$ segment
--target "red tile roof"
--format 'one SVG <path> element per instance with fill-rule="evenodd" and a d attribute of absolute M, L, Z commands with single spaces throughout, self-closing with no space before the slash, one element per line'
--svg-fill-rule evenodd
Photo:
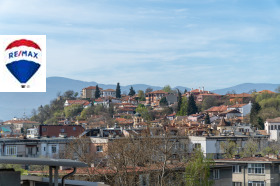
<path fill-rule="evenodd" d="M 218 127 L 225 126 L 230 126 L 230 124 L 228 122 L 227 123 L 223 117 L 218 125 Z"/>
<path fill-rule="evenodd" d="M 269 123 L 280 123 L 280 117 L 276 117 L 278 118 L 268 119 L 265 120 Z"/>
<path fill-rule="evenodd" d="M 68 104 L 70 105 L 75 104 L 84 105 L 85 106 L 90 104 L 90 102 L 86 100 L 67 100 Z"/>
<path fill-rule="evenodd" d="M 91 89 L 95 90 L 96 88 L 96 86 L 90 86 L 83 89 Z M 99 87 L 99 90 L 101 90 L 103 89 Z"/>
<path fill-rule="evenodd" d="M 101 98 L 98 98 L 93 101 L 95 102 L 103 102 L 105 100 Z"/>
<path fill-rule="evenodd" d="M 268 90 L 263 90 L 258 92 L 259 93 L 265 93 L 274 94 L 275 92 Z"/>
<path fill-rule="evenodd" d="M 252 95 L 247 93 L 243 93 L 239 94 L 229 94 L 230 98 L 241 98 L 248 97 L 252 97 Z"/>
<path fill-rule="evenodd" d="M 167 117 L 171 117 L 176 116 L 176 113 L 171 113 L 173 114 L 167 115 Z"/>
<path fill-rule="evenodd" d="M 103 90 L 103 92 L 116 92 L 116 90 L 112 89 L 105 89 L 107 90 Z"/>
<path fill-rule="evenodd" d="M 237 104 L 229 106 L 229 108 L 240 108 L 246 105 L 247 104 Z"/>
<path fill-rule="evenodd" d="M 219 105 L 221 106 L 214 106 L 210 108 L 207 110 L 205 111 L 208 112 L 223 112 L 227 110 L 228 106 L 224 105 Z"/>

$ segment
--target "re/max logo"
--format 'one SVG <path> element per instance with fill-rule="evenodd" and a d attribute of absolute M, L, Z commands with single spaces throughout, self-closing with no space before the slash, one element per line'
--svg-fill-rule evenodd
<path fill-rule="evenodd" d="M 9 55 L 9 59 L 12 58 L 18 57 L 22 56 L 31 57 L 38 59 L 38 53 L 30 51 L 24 50 L 26 51 L 18 51 L 10 52 Z"/>

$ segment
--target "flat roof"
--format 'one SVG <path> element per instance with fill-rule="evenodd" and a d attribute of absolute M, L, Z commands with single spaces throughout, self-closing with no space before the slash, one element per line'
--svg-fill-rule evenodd
<path fill-rule="evenodd" d="M 235 158 L 229 159 L 215 159 L 214 161 L 217 163 L 232 163 L 230 164 L 241 163 L 245 164 L 250 163 L 280 163 L 280 159 L 275 159 L 267 157 L 247 157 L 245 158 L 241 158 L 233 159 Z"/>
<path fill-rule="evenodd" d="M 4 156 L 0 157 L 0 163 L 9 164 L 15 164 L 34 165 L 39 165 L 56 166 L 60 166 L 77 167 L 86 167 L 88 166 L 86 163 L 74 160 L 66 159 L 57 159 L 39 158 L 35 158 L 17 157 L 13 157 Z"/>

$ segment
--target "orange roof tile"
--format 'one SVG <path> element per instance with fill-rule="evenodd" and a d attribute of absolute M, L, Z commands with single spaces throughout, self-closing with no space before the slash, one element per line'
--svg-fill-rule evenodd
<path fill-rule="evenodd" d="M 85 100 L 67 100 L 68 104 L 72 105 L 73 104 L 85 105 L 89 105 L 91 103 L 89 101 Z"/>
<path fill-rule="evenodd" d="M 252 97 L 252 95 L 247 93 L 243 93 L 239 94 L 229 94 L 230 98 L 241 98 L 248 97 Z"/>
<path fill-rule="evenodd" d="M 207 110 L 205 111 L 208 112 L 223 112 L 227 110 L 228 106 L 224 105 L 219 105 L 221 106 L 214 106 L 210 108 Z"/>
<path fill-rule="evenodd" d="M 263 90 L 258 92 L 259 93 L 265 93 L 274 94 L 275 92 L 268 90 Z"/>
<path fill-rule="evenodd" d="M 91 89 L 95 90 L 96 88 L 96 86 L 90 86 L 83 89 Z M 103 89 L 99 87 L 99 90 L 101 90 Z"/>
<path fill-rule="evenodd" d="M 116 90 L 112 89 L 105 89 L 107 90 L 103 90 L 103 92 L 116 92 Z"/>
<path fill-rule="evenodd" d="M 280 117 L 276 117 L 278 118 L 268 119 L 266 119 L 267 122 L 272 123 L 280 123 Z"/>
<path fill-rule="evenodd" d="M 247 104 L 237 104 L 229 106 L 229 108 L 240 108 L 246 105 Z"/>

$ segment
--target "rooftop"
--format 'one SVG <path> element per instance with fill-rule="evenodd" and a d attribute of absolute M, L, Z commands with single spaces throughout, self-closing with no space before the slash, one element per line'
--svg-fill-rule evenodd
<path fill-rule="evenodd" d="M 223 159 L 216 159 L 215 162 L 220 163 L 273 163 L 271 162 L 276 163 L 280 163 L 280 159 L 275 158 L 263 157 L 247 157 L 245 158 L 233 158 L 229 159 L 231 158 Z"/>

